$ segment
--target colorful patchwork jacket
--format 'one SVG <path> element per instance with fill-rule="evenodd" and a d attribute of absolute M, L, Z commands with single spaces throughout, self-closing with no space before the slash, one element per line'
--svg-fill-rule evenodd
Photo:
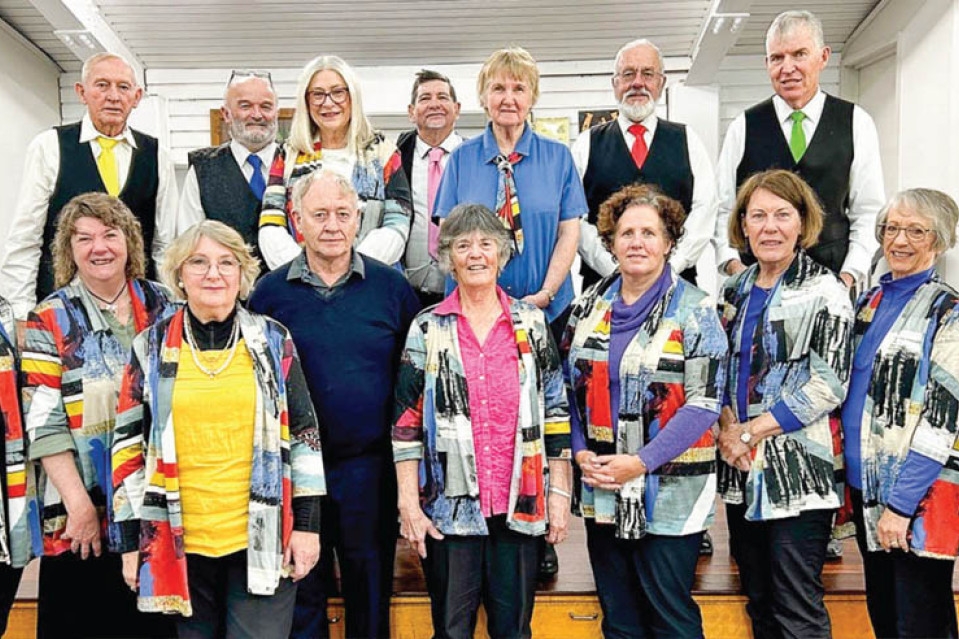
<path fill-rule="evenodd" d="M 615 441 L 613 436 L 608 367 L 612 305 L 619 295 L 619 272 L 590 287 L 574 304 L 562 343 L 564 370 L 572 411 L 577 411 L 589 449 L 601 454 L 635 454 L 663 430 L 681 405 L 694 405 L 719 415 L 724 388 L 727 342 L 711 299 L 704 292 L 674 275 L 668 291 L 655 305 L 623 354 L 619 370 L 621 394 Z M 580 481 L 580 473 L 576 472 L 574 511 L 602 523 L 615 524 L 617 538 L 638 539 L 649 533 L 676 536 L 703 531 L 711 525 L 715 507 L 716 479 L 716 451 L 713 433 L 709 429 L 691 448 L 650 474 L 627 481 L 619 491 L 594 490 Z"/>
<path fill-rule="evenodd" d="M 748 395 L 747 416 L 752 419 L 770 410 L 781 399 L 804 426 L 796 431 L 765 438 L 753 449 L 751 470 L 746 474 L 724 463 L 719 463 L 719 491 L 726 503 L 747 505 L 746 518 L 754 521 L 793 517 L 806 510 L 839 508 L 844 489 L 840 419 L 840 407 L 847 391 L 851 366 L 851 340 L 853 313 L 848 291 L 836 275 L 800 251 L 770 293 L 759 320 L 753 342 Z M 758 274 L 758 265 L 754 265 L 726 281 L 721 291 L 720 316 L 731 345 L 726 389 L 734 414 L 739 414 L 737 396 L 743 321 L 751 290 Z"/>
<path fill-rule="evenodd" d="M 140 551 L 138 608 L 142 611 L 192 615 L 183 538 L 183 525 L 179 493 L 172 401 L 182 342 L 185 311 L 181 310 L 137 336 L 123 378 L 112 450 L 115 519 L 119 533 L 116 551 Z M 257 595 L 273 595 L 283 573 L 283 554 L 293 530 L 293 502 L 302 498 L 318 507 L 319 497 L 325 493 L 325 476 L 315 416 L 303 423 L 289 423 L 287 385 L 291 367 L 299 364 L 292 338 L 281 324 L 238 307 L 236 317 L 253 362 L 256 385 L 256 407 L 249 515 L 249 542 L 247 550 L 247 591 Z"/>
<path fill-rule="evenodd" d="M 404 247 L 412 224 L 412 203 L 410 187 L 402 168 L 400 155 L 393 143 L 385 138 L 382 133 L 376 132 L 373 139 L 366 148 L 358 152 L 352 175 L 352 183 L 359 197 L 363 214 L 356 240 L 358 246 L 374 229 L 385 229 L 399 234 Z M 290 147 L 281 145 L 276 150 L 263 200 L 259 227 L 276 226 L 286 228 L 299 243 L 303 238 L 296 229 L 292 215 L 292 188 L 299 179 L 323 167 L 323 154 L 321 142 L 315 141 L 313 153 L 298 153 Z"/>
<path fill-rule="evenodd" d="M 955 559 L 959 553 L 959 452 L 956 448 L 959 411 L 959 294 L 935 275 L 930 281 L 922 285 L 908 302 L 882 341 L 874 359 L 872 379 L 867 392 L 861 422 L 861 476 L 867 544 L 871 551 L 880 551 L 876 528 L 908 452 L 913 451 L 943 464 L 942 471 L 921 501 L 910 524 L 909 545 L 914 554 L 928 557 Z M 881 287 L 866 292 L 859 301 L 854 330 L 854 344 L 858 345 L 869 326 L 882 295 Z"/>
<path fill-rule="evenodd" d="M 4 299 L 0 297 L 0 404 L 5 432 L 5 456 L 6 494 L 0 494 L 1 503 L 7 503 L 11 513 L 18 513 L 17 519 L 6 519 L 6 509 L 0 507 L 0 563 L 13 564 L 17 567 L 25 565 L 27 557 L 12 557 L 11 537 L 29 538 L 27 518 L 21 516 L 27 504 L 27 463 L 24 453 L 24 438 L 18 379 L 18 365 L 16 347 L 16 327 L 11 305 Z M 30 473 L 30 494 L 35 495 L 34 474 Z M 11 530 L 11 524 L 19 527 L 15 531 Z"/>
<path fill-rule="evenodd" d="M 441 533 L 455 535 L 488 535 L 485 519 L 481 511 L 467 386 L 459 346 L 456 314 L 437 315 L 427 310 L 418 315 L 411 326 L 402 356 L 396 389 L 396 410 L 392 436 L 394 461 L 423 460 L 420 474 L 423 509 Z M 569 459 L 571 446 L 567 406 L 558 354 L 542 311 L 526 302 L 510 298 L 510 311 L 518 353 L 520 401 L 507 523 L 512 530 L 529 535 L 545 535 L 547 524 L 548 459 Z"/>
<path fill-rule="evenodd" d="M 110 437 L 114 424 L 120 381 L 129 353 L 114 335 L 93 297 L 76 277 L 71 283 L 50 295 L 29 314 L 26 324 L 21 369 L 27 459 L 33 462 L 24 470 L 28 474 L 26 499 L 10 505 L 14 566 L 26 563 L 31 556 L 56 555 L 70 550 L 70 541 L 61 538 L 66 526 L 67 514 L 58 492 L 48 480 L 39 462 L 44 457 L 68 451 L 74 452 L 77 469 L 93 504 L 100 513 L 103 536 L 108 538 L 112 484 L 110 473 Z M 128 282 L 135 330 L 142 331 L 175 309 L 165 287 L 146 279 Z M 8 455 L 19 448 L 8 441 Z"/>

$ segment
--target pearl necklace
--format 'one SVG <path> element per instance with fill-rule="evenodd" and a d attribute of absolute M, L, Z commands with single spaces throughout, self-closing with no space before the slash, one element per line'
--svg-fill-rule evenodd
<path fill-rule="evenodd" d="M 202 372 L 206 374 L 212 379 L 228 367 L 235 355 L 238 344 L 239 330 L 238 322 L 234 319 L 232 332 L 228 342 L 229 352 L 225 361 L 216 370 L 211 370 L 202 364 L 198 356 L 199 350 L 192 331 L 190 318 L 185 314 L 184 320 L 186 332 L 187 341 L 191 349 L 191 354 L 195 364 Z"/>

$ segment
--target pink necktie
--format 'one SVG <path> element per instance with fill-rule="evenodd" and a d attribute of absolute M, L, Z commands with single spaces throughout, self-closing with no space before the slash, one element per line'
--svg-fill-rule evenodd
<path fill-rule="evenodd" d="M 441 160 L 446 152 L 443 148 L 437 147 L 429 149 L 428 156 L 427 179 L 427 202 L 428 224 L 428 251 L 430 256 L 435 260 L 437 256 L 439 230 L 439 226 L 433 222 L 432 215 L 437 191 L 440 183 L 442 172 Z"/>

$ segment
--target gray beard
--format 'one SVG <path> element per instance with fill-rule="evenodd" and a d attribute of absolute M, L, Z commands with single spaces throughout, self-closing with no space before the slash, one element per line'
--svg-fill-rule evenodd
<path fill-rule="evenodd" d="M 266 132 L 248 132 L 242 124 L 235 121 L 230 126 L 231 137 L 248 149 L 254 149 L 258 150 L 264 148 L 274 140 L 277 132 L 277 126 L 275 122 Z"/>
<path fill-rule="evenodd" d="M 651 99 L 644 104 L 639 104 L 635 105 L 622 102 L 618 105 L 621 114 L 631 121 L 635 122 L 639 122 L 645 119 L 655 111 L 656 107 L 656 102 Z"/>

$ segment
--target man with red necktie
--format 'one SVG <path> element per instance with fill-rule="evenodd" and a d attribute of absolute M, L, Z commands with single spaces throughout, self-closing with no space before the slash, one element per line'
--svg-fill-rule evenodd
<path fill-rule="evenodd" d="M 413 219 L 404 260 L 407 277 L 425 307 L 438 303 L 444 297 L 445 277 L 436 260 L 436 241 L 438 237 L 438 226 L 432 219 L 433 205 L 443 171 L 453 150 L 464 140 L 454 129 L 460 110 L 455 90 L 448 77 L 437 72 L 424 69 L 416 74 L 408 109 L 410 121 L 415 125 L 415 129 L 402 133 L 397 140 L 403 168 L 411 187 L 413 206 Z"/>
<path fill-rule="evenodd" d="M 616 264 L 600 240 L 595 226 L 600 206 L 608 197 L 624 186 L 636 183 L 652 184 L 683 205 L 687 215 L 684 234 L 670 258 L 671 267 L 692 283 L 696 281 L 695 264 L 711 240 L 717 205 L 712 165 L 704 146 L 696 134 L 688 127 L 656 117 L 656 107 L 666 83 L 662 55 L 657 46 L 644 38 L 625 44 L 616 55 L 612 85 L 620 113 L 615 120 L 580 133 L 572 148 L 574 161 L 582 179 L 589 207 L 588 217 L 582 221 L 579 248 L 582 263 L 583 287 L 587 287 L 615 270 Z"/>

